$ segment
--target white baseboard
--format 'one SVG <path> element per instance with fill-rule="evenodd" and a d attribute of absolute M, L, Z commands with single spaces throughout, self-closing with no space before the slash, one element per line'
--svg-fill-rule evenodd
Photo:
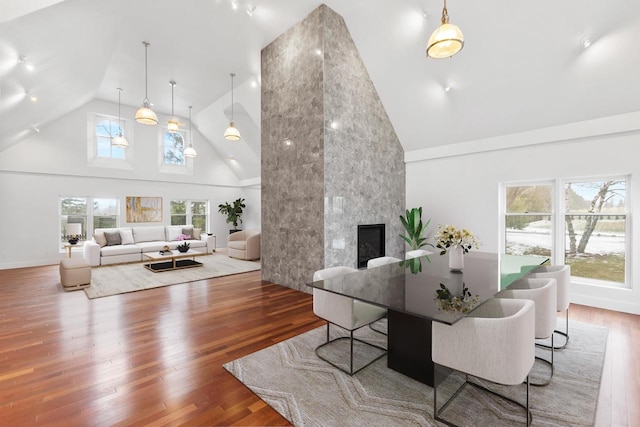
<path fill-rule="evenodd" d="M 640 304 L 630 301 L 623 301 L 605 298 L 597 296 L 571 293 L 571 303 L 593 307 L 601 308 L 616 311 L 639 315 L 640 313 Z"/>

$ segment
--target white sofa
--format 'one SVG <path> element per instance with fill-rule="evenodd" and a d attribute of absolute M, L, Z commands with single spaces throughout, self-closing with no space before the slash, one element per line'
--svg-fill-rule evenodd
<path fill-rule="evenodd" d="M 182 243 L 186 242 L 190 243 L 190 249 L 200 252 L 211 253 L 214 249 L 214 237 L 206 234 L 200 234 L 200 229 L 195 229 L 191 226 L 142 226 L 138 227 L 127 227 L 103 229 L 96 229 L 92 239 L 84 242 L 84 258 L 92 266 L 143 261 L 143 252 L 156 252 L 162 250 L 164 246 L 168 246 L 172 250 Z M 109 232 L 111 237 L 119 235 L 121 243 L 108 242 L 104 244 L 104 234 Z M 179 241 L 175 238 L 184 231 L 190 231 L 193 238 L 185 241 Z"/>

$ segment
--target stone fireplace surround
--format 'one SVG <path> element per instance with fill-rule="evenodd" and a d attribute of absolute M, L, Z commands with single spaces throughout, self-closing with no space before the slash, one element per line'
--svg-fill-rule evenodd
<path fill-rule="evenodd" d="M 262 201 L 262 269 L 263 279 L 307 292 L 314 271 L 331 266 L 357 267 L 357 226 L 361 224 L 385 224 L 385 253 L 403 259 L 404 244 L 398 235 L 404 232 L 399 217 L 405 211 L 405 175 L 404 152 L 342 17 L 325 5 L 321 5 L 301 21 L 262 50 L 262 112 L 261 135 Z"/>

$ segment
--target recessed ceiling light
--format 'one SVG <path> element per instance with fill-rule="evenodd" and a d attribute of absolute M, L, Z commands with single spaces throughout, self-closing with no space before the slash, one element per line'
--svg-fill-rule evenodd
<path fill-rule="evenodd" d="M 322 55 L 322 50 L 318 48 L 314 50 L 315 54 L 319 56 Z"/>
<path fill-rule="evenodd" d="M 286 138 L 283 142 L 284 145 L 286 146 L 290 146 L 292 145 L 292 141 L 288 138 Z"/>
<path fill-rule="evenodd" d="M 451 85 L 445 85 L 444 88 L 445 92 L 450 92 L 452 88 Z"/>
<path fill-rule="evenodd" d="M 584 36 L 580 41 L 581 46 L 586 49 L 587 48 L 592 44 L 592 40 L 590 36 Z"/>
<path fill-rule="evenodd" d="M 23 65 L 27 71 L 33 72 L 35 70 L 35 66 L 27 60 L 26 56 L 20 56 L 18 60 L 18 63 Z"/>
<path fill-rule="evenodd" d="M 238 4 L 236 0 L 232 0 L 231 2 L 231 6 L 233 10 L 236 10 L 238 8 Z"/>
<path fill-rule="evenodd" d="M 337 129 L 338 127 L 338 123 L 336 121 L 332 121 L 330 124 L 330 127 L 333 129 Z"/>
<path fill-rule="evenodd" d="M 38 133 L 40 132 L 40 128 L 39 128 L 35 126 L 32 127 L 33 132 Z"/>
<path fill-rule="evenodd" d="M 26 96 L 33 102 L 37 102 L 38 99 L 36 95 L 30 92 L 26 92 Z"/>

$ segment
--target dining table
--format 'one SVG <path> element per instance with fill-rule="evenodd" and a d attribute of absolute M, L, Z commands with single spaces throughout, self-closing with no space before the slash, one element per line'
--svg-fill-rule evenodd
<path fill-rule="evenodd" d="M 433 387 L 434 378 L 433 363 L 431 359 L 431 326 L 433 321 L 451 325 L 471 314 L 478 307 L 512 283 L 524 277 L 536 268 L 549 261 L 549 257 L 533 255 L 515 255 L 473 251 L 464 255 L 463 269 L 453 269 L 449 267 L 448 256 L 437 253 L 367 269 L 361 269 L 343 276 L 307 283 L 310 287 L 342 295 L 387 309 L 388 335 L 387 367 Z"/>

